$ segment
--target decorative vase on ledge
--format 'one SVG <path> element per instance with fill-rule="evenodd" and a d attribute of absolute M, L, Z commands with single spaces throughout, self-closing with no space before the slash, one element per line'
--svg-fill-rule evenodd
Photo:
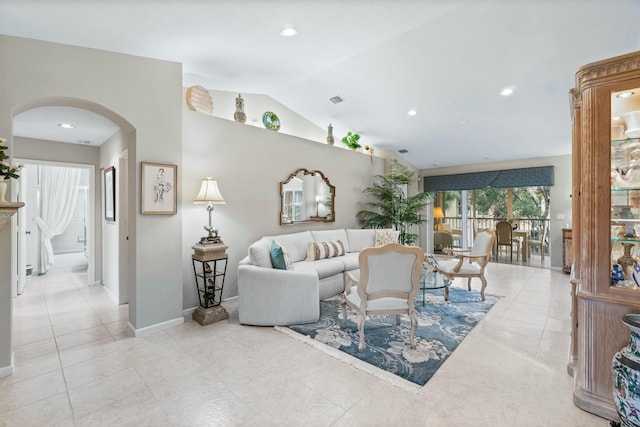
<path fill-rule="evenodd" d="M 244 101 L 241 96 L 241 94 L 240 93 L 236 99 L 235 97 L 235 105 L 236 109 L 234 115 L 234 120 L 237 122 L 241 123 L 245 123 L 246 121 L 246 115 L 244 111 Z"/>
<path fill-rule="evenodd" d="M 335 140 L 333 134 L 333 128 L 331 124 L 331 122 L 328 127 L 328 134 L 326 140 L 328 145 L 334 145 Z"/>
<path fill-rule="evenodd" d="M 8 184 L 4 181 L 6 180 L 0 180 L 0 204 L 5 203 L 8 201 L 5 198 Z"/>

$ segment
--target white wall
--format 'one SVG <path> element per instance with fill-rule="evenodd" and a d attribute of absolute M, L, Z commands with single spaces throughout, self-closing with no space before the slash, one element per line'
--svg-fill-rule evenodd
<path fill-rule="evenodd" d="M 103 258 L 102 283 L 107 291 L 110 293 L 115 302 L 119 302 L 119 281 L 120 277 L 119 264 L 119 226 L 122 220 L 119 214 L 119 205 L 121 202 L 120 188 L 119 183 L 121 178 L 122 172 L 119 168 L 119 159 L 128 146 L 127 139 L 122 130 L 120 130 L 107 141 L 100 146 L 100 170 L 99 189 L 96 204 L 99 208 L 99 220 L 98 224 L 102 231 L 102 248 Z M 115 209 L 116 216 L 115 221 L 106 221 L 104 214 L 104 169 L 113 166 L 115 169 L 116 184 Z"/>
<path fill-rule="evenodd" d="M 181 164 L 182 150 L 182 123 L 181 116 L 182 94 L 182 69 L 181 64 L 8 36 L 0 36 L 0 135 L 9 139 L 9 149 L 13 151 L 12 116 L 53 99 L 64 98 L 74 105 L 90 102 L 93 111 L 106 116 L 120 127 L 135 130 L 131 135 L 135 140 L 129 143 L 129 175 L 133 188 L 139 188 L 140 177 L 138 165 L 140 161 Z M 180 245 L 158 245 L 159 236 L 166 243 L 182 241 L 181 214 L 169 216 L 145 216 L 138 214 L 139 191 L 131 191 L 130 216 L 131 242 L 131 282 L 136 288 L 131 292 L 129 322 L 136 331 L 157 324 L 171 324 L 182 320 L 182 251 Z M 0 369 L 11 365 L 11 312 L 5 307 L 11 304 L 11 282 L 16 273 L 14 260 L 9 256 L 0 262 Z M 5 230 L 0 236 L 0 247 L 12 247 L 11 232 Z"/>
<path fill-rule="evenodd" d="M 291 135 L 310 140 L 320 142 L 326 142 L 327 131 L 326 128 L 321 128 L 315 125 L 294 111 L 270 97 L 266 95 L 247 93 L 241 94 L 244 101 L 244 110 L 247 118 L 245 124 L 263 129 L 265 129 L 262 121 L 262 117 L 265 112 L 270 111 L 277 115 L 281 123 L 281 127 L 278 133 Z M 213 90 L 209 89 L 214 103 L 213 115 L 222 118 L 233 121 L 235 110 L 235 99 L 238 95 L 238 92 L 233 92 Z M 343 145 L 339 143 L 336 145 Z"/>
<path fill-rule="evenodd" d="M 513 161 L 486 163 L 445 168 L 421 170 L 420 177 L 465 173 L 545 166 L 554 166 L 555 185 L 550 188 L 550 222 L 551 232 L 549 236 L 550 258 L 550 265 L 552 269 L 562 270 L 562 228 L 571 227 L 571 215 L 572 211 L 571 194 L 572 171 L 571 166 L 571 155 L 566 156 L 544 157 Z"/>
<path fill-rule="evenodd" d="M 296 232 L 311 229 L 359 228 L 355 215 L 363 207 L 359 204 L 363 199 L 362 189 L 371 185 L 374 174 L 384 174 L 384 160 L 379 158 L 296 137 L 187 110 L 185 106 L 183 129 L 182 199 L 183 209 L 183 251 L 182 274 L 184 286 L 184 306 L 186 310 L 198 304 L 191 261 L 192 247 L 206 233 L 203 227 L 209 221 L 205 205 L 194 205 L 193 201 L 205 176 L 212 176 L 217 182 L 227 204 L 214 206 L 213 223 L 219 230 L 221 237 L 228 246 L 229 261 L 223 297 L 227 298 L 237 295 L 237 264 L 247 253 L 249 245 L 263 236 Z M 298 168 L 322 171 L 336 189 L 335 203 L 336 221 L 332 223 L 311 223 L 279 226 L 280 205 L 279 184 Z"/>

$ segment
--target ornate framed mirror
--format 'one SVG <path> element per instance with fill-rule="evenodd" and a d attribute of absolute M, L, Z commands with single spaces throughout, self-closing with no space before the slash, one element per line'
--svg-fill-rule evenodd
<path fill-rule="evenodd" d="M 335 188 L 321 171 L 314 170 L 310 171 L 304 168 L 299 168 L 287 177 L 284 181 L 280 182 L 281 209 L 280 214 L 280 225 L 304 222 L 335 222 L 334 202 L 335 196 Z"/>

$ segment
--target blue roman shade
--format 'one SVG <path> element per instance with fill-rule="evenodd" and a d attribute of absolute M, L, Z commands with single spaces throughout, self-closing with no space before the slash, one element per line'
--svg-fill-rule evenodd
<path fill-rule="evenodd" d="M 481 189 L 489 186 L 497 188 L 535 187 L 538 186 L 554 186 L 554 166 L 545 166 L 543 167 L 538 167 L 493 171 L 424 177 L 424 191 L 448 191 Z"/>

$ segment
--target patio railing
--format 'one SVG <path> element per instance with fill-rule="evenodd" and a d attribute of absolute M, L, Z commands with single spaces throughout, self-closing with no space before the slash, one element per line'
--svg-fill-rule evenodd
<path fill-rule="evenodd" d="M 541 232 L 543 223 L 546 225 L 546 232 L 544 238 L 544 244 L 545 254 L 548 254 L 548 239 L 550 228 L 550 223 L 548 219 L 543 220 L 526 218 L 514 218 L 519 222 L 518 230 L 529 232 L 529 239 L 534 240 L 538 240 Z M 467 220 L 467 241 L 470 245 L 473 240 L 474 224 L 475 221 L 475 229 L 479 230 L 484 229 L 490 229 L 495 230 L 497 222 L 506 220 L 506 218 L 471 218 Z M 462 218 L 458 217 L 444 217 L 444 223 L 453 230 L 462 230 Z"/>

